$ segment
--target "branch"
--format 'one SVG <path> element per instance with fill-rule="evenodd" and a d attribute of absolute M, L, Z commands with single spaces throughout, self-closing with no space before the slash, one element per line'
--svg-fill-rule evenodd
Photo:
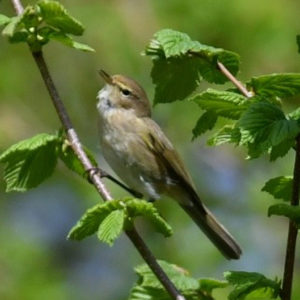
<path fill-rule="evenodd" d="M 41 51 L 35 52 L 31 52 L 40 72 L 42 77 L 50 95 L 52 101 L 66 134 L 72 148 L 86 171 L 92 170 L 93 166 L 84 150 L 77 134 L 73 126 L 69 116 L 55 86 Z M 133 229 L 125 231 L 127 235 L 143 258 L 161 283 L 170 295 L 172 299 L 179 300 L 186 300 L 180 293 L 157 262 L 156 259 L 141 237 L 134 227 Z M 113 199 L 109 192 L 103 183 L 99 174 L 95 172 L 90 172 L 90 178 L 98 192 L 105 202 Z M 23 6 L 19 0 L 11 0 L 12 3 L 18 15 L 22 14 L 23 10 Z"/>
<path fill-rule="evenodd" d="M 298 231 L 297 225 L 291 219 L 289 222 L 289 227 L 287 243 L 286 251 L 285 264 L 284 270 L 283 283 L 281 295 L 282 300 L 290 300 L 291 298 L 292 285 L 293 281 L 293 277 L 295 258 L 296 243 Z M 299 204 L 300 177 L 300 136 L 298 136 L 296 140 L 297 144 L 296 145 L 296 154 L 294 167 L 293 182 L 293 186 L 291 204 L 293 206 L 298 206 Z"/>
<path fill-rule="evenodd" d="M 245 97 L 249 98 L 253 96 L 253 94 L 247 90 L 245 86 L 239 81 L 238 81 L 236 77 L 232 75 L 228 69 L 220 62 L 217 62 L 217 64 L 221 72 L 236 86 Z"/>

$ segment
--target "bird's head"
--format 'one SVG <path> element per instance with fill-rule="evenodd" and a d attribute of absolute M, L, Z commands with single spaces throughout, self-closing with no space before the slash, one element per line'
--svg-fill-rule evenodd
<path fill-rule="evenodd" d="M 150 103 L 145 92 L 141 86 L 134 80 L 122 75 L 115 75 L 111 76 L 104 71 L 100 69 L 99 73 L 106 83 L 104 87 L 99 91 L 98 96 L 99 101 L 98 105 L 98 109 L 103 112 L 107 111 L 111 109 L 122 109 L 127 110 L 133 113 L 138 117 L 150 117 L 151 113 L 151 108 Z"/>

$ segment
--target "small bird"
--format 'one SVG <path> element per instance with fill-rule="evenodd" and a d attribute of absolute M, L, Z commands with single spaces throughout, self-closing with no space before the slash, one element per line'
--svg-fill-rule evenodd
<path fill-rule="evenodd" d="M 219 250 L 227 259 L 238 259 L 242 252 L 240 247 L 231 235 L 216 219 L 199 198 L 191 178 L 184 166 L 182 161 L 171 143 L 157 123 L 151 119 L 151 106 L 146 94 L 142 87 L 135 81 L 122 75 L 109 75 L 101 69 L 100 74 L 106 83 L 104 87 L 99 91 L 97 107 L 100 117 L 99 123 L 100 129 L 100 140 L 103 156 L 114 171 L 131 189 L 140 193 L 150 201 L 160 199 L 162 195 L 166 195 L 174 199 L 195 222 Z"/>

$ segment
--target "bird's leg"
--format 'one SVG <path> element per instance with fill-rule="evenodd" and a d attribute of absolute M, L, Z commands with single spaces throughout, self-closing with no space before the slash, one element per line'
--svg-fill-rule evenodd
<path fill-rule="evenodd" d="M 98 173 L 99 174 L 101 178 L 107 178 L 118 185 L 125 190 L 135 197 L 138 198 L 143 198 L 143 195 L 140 193 L 130 188 L 117 179 L 112 176 L 102 169 L 98 167 L 94 167 L 87 170 L 86 171 L 87 177 L 89 182 L 91 183 L 91 176 L 96 173 Z"/>

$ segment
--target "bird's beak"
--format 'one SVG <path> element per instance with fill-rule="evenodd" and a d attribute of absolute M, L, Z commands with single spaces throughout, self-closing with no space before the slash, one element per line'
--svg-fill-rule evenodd
<path fill-rule="evenodd" d="M 102 69 L 98 71 L 100 76 L 103 78 L 106 83 L 111 85 L 112 83 L 112 77 L 107 73 L 103 70 Z"/>

